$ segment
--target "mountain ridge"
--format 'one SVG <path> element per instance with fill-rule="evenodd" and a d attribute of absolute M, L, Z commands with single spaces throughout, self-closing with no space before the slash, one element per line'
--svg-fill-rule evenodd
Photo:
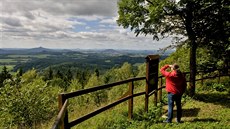
<path fill-rule="evenodd" d="M 33 48 L 0 48 L 0 54 L 16 54 L 18 53 L 23 54 L 21 53 L 28 54 L 38 53 L 55 52 L 75 52 L 98 53 L 98 52 L 106 54 L 134 54 L 136 53 L 149 55 L 150 54 L 157 54 L 161 53 L 157 50 L 141 50 L 123 49 L 64 49 L 50 48 L 40 47 L 37 47 Z M 174 52 L 174 50 L 170 50 L 166 53 L 170 53 Z"/>

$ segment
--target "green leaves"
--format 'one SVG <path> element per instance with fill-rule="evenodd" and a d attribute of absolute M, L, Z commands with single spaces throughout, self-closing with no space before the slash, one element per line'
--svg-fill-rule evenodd
<path fill-rule="evenodd" d="M 43 81 L 41 77 L 37 76 L 35 70 L 33 70 L 26 72 L 22 77 L 21 82 L 16 82 L 18 83 L 13 82 L 15 79 L 7 81 L 4 83 L 4 87 L 0 89 L 0 95 L 1 93 L 0 99 L 1 107 L 3 107 L 0 111 L 1 112 L 4 110 L 6 117 L 11 117 L 10 121 L 7 120 L 9 119 L 5 119 L 4 123 L 7 123 L 11 121 L 14 125 L 25 127 L 30 127 L 34 125 L 36 123 L 41 123 L 53 117 L 56 113 L 57 112 L 56 101 L 57 94 L 61 92 L 57 87 L 50 87 L 45 84 L 47 83 Z"/>
<path fill-rule="evenodd" d="M 176 7 L 176 3 L 172 3 L 167 1 L 168 0 L 120 0 L 118 3 L 119 11 L 118 9 L 119 17 L 117 21 L 117 22 L 119 26 L 123 26 L 125 28 L 129 28 L 132 32 L 133 30 L 137 37 L 139 34 L 148 35 L 152 35 L 154 40 L 158 40 L 161 38 L 167 37 L 170 34 L 184 34 L 182 22 L 182 20 L 177 14 L 169 15 L 166 11 L 167 9 L 172 10 L 172 9 L 176 10 L 175 7 Z"/>
<path fill-rule="evenodd" d="M 7 69 L 7 67 L 5 66 L 3 66 L 2 71 L 0 73 L 0 89 L 3 85 L 3 83 L 6 79 L 10 79 L 12 76 Z"/>
<path fill-rule="evenodd" d="M 166 37 L 170 35 L 174 37 L 178 37 L 175 35 L 182 35 L 189 38 L 190 42 L 193 44 L 198 44 L 199 47 L 205 47 L 211 50 L 217 58 L 221 58 L 222 54 L 229 49 L 230 26 L 229 21 L 230 13 L 230 5 L 229 1 L 225 0 L 220 0 L 216 1 L 210 0 L 202 0 L 198 1 L 194 0 L 181 0 L 178 2 L 172 2 L 168 0 L 120 0 L 118 3 L 118 9 L 119 17 L 117 21 L 118 25 L 123 27 L 128 28 L 132 31 L 138 36 L 140 34 L 148 35 L 152 35 L 155 40 Z"/>

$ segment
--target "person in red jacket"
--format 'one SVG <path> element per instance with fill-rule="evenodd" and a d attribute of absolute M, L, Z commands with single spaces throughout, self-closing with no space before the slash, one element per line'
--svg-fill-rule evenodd
<path fill-rule="evenodd" d="M 186 85 L 186 80 L 184 76 L 180 70 L 179 71 L 179 66 L 176 64 L 172 64 L 174 65 L 167 65 L 163 66 L 160 70 L 161 74 L 166 78 L 166 90 L 168 93 L 168 117 L 166 121 L 164 122 L 170 123 L 172 122 L 173 114 L 174 101 L 175 103 L 176 101 L 177 113 L 177 118 L 176 120 L 179 124 L 181 121 L 182 113 L 181 100 L 182 96 L 186 89 L 187 83 Z M 169 67 L 171 70 L 169 73 L 167 70 Z"/>

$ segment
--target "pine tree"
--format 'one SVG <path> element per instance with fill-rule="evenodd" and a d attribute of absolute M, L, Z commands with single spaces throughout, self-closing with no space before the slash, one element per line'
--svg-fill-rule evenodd
<path fill-rule="evenodd" d="M 0 87 L 3 87 L 3 83 L 6 79 L 10 79 L 12 76 L 7 69 L 7 68 L 5 65 L 2 69 L 2 72 L 0 74 Z"/>

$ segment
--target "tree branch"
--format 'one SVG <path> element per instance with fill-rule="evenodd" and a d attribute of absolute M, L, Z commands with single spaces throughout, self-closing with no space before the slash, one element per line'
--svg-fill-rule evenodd
<path fill-rule="evenodd" d="M 152 5 L 154 5 L 154 3 L 149 0 L 145 0 Z"/>

